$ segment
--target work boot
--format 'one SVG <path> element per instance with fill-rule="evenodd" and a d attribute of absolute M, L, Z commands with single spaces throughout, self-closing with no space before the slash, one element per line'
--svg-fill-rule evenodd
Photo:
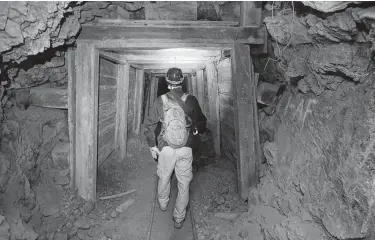
<path fill-rule="evenodd" d="M 167 206 L 163 207 L 159 204 L 159 207 L 161 211 L 166 211 L 167 210 Z"/>
<path fill-rule="evenodd" d="M 159 207 L 161 211 L 166 211 L 167 209 L 167 205 L 163 206 L 159 203 Z"/>
<path fill-rule="evenodd" d="M 181 229 L 183 225 L 184 220 L 180 222 L 175 221 L 175 219 L 173 219 L 174 223 L 174 227 L 177 229 Z"/>

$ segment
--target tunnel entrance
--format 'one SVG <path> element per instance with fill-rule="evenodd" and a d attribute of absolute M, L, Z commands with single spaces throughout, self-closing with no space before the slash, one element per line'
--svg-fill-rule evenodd
<path fill-rule="evenodd" d="M 76 142 L 71 144 L 75 149 L 75 154 L 72 158 L 76 185 L 80 195 L 87 199 L 96 199 L 96 174 L 98 163 L 98 118 L 100 114 L 97 109 L 100 103 L 100 72 L 100 56 L 117 64 L 117 76 L 115 107 L 114 139 L 113 150 L 122 161 L 126 161 L 127 143 L 128 133 L 140 135 L 142 121 L 148 112 L 152 102 L 166 90 L 162 80 L 168 68 L 177 66 L 182 69 L 187 79 L 184 89 L 196 96 L 208 120 L 208 127 L 213 134 L 215 155 L 219 158 L 221 154 L 231 155 L 237 167 L 238 187 L 242 197 L 246 199 L 249 186 L 256 186 L 258 179 L 258 164 L 260 160 L 258 148 L 259 140 L 255 133 L 257 117 L 255 91 L 255 80 L 249 46 L 238 41 L 238 33 L 232 33 L 238 31 L 245 36 L 243 41 L 263 42 L 260 32 L 253 29 L 219 26 L 189 26 L 184 34 L 192 36 L 181 38 L 175 34 L 174 25 L 164 29 L 159 26 L 147 27 L 149 37 L 156 40 L 152 43 L 144 40 L 145 33 L 143 24 L 133 23 L 138 26 L 129 27 L 114 24 L 100 32 L 101 24 L 85 26 L 77 42 L 75 57 L 89 64 L 76 64 L 76 77 L 80 79 L 81 84 L 70 89 L 77 99 L 70 99 L 76 107 L 73 113 L 76 120 L 70 127 L 75 129 Z M 158 34 L 161 29 L 171 32 L 169 34 Z M 230 58 L 224 57 L 228 51 L 232 54 Z M 145 76 L 148 76 L 149 83 L 145 84 Z M 147 84 L 149 95 L 144 93 Z M 106 41 L 102 41 L 101 36 L 106 36 Z M 220 34 L 211 32 L 219 30 Z M 125 27 L 127 34 L 122 33 Z M 237 43 L 232 42 L 235 36 Z M 109 36 L 104 33 L 110 31 Z"/>

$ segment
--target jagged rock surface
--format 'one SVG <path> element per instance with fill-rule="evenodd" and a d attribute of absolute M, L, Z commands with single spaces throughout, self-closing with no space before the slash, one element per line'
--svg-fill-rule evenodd
<path fill-rule="evenodd" d="M 273 40 L 277 41 L 280 44 L 285 45 L 290 42 L 291 45 L 303 44 L 315 42 L 325 42 L 329 41 L 334 42 L 350 42 L 354 41 L 365 42 L 369 42 L 372 40 L 367 38 L 367 33 L 359 32 L 357 28 L 356 22 L 361 22 L 360 16 L 364 16 L 358 14 L 359 10 L 353 12 L 347 11 L 333 14 L 325 19 L 320 18 L 310 14 L 304 17 L 298 17 L 288 11 L 283 15 L 278 15 L 264 18 L 267 29 Z"/>
<path fill-rule="evenodd" d="M 73 10 L 70 6 L 69 2 L 1 2 L 0 9 L 3 9 L 0 13 L 0 37 L 1 41 L 0 52 L 3 56 L 5 62 L 12 61 L 20 62 L 24 60 L 30 55 L 35 55 L 49 48 L 60 46 L 65 44 L 74 39 L 80 28 L 77 14 L 73 14 Z"/>
<path fill-rule="evenodd" d="M 350 1 L 302 1 L 303 4 L 319 11 L 324 12 L 335 12 L 339 10 L 345 9 L 349 4 L 356 3 L 361 3 L 357 1 L 354 2 Z"/>
<path fill-rule="evenodd" d="M 259 188 L 250 195 L 251 202 L 268 205 L 280 210 L 285 216 L 289 217 L 298 213 L 302 216 L 302 209 L 309 209 L 309 214 L 320 220 L 329 234 L 339 239 L 364 238 L 370 236 L 372 230 L 368 226 L 374 217 L 371 210 L 375 197 L 372 190 L 374 186 L 372 181 L 374 174 L 371 170 L 374 166 L 374 152 L 375 134 L 373 125 L 375 118 L 373 87 L 369 83 L 357 86 L 352 82 L 344 81 L 335 91 L 325 92 L 317 98 L 312 94 L 307 95 L 288 93 L 283 96 L 276 112 L 273 123 L 268 123 L 277 128 L 274 141 L 265 144 L 264 151 L 269 169 L 269 173 Z M 308 239 L 307 234 L 301 239 Z M 268 239 L 284 239 L 272 237 Z"/>

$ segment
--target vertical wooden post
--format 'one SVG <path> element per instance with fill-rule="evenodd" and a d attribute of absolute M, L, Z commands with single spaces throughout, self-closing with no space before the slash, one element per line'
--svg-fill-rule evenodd
<path fill-rule="evenodd" d="M 115 143 L 115 149 L 119 156 L 122 161 L 126 157 L 127 147 L 127 136 L 128 128 L 127 130 L 128 124 L 128 95 L 129 81 L 130 67 L 128 63 L 119 64 L 118 71 L 117 94 L 116 117 Z M 124 56 L 122 62 L 127 62 Z"/>
<path fill-rule="evenodd" d="M 152 73 L 151 76 L 150 92 L 150 96 L 149 101 L 150 101 L 149 108 L 151 108 L 152 108 L 155 100 L 156 100 L 157 94 L 158 82 L 158 78 L 154 75 L 156 74 Z M 149 110 L 150 113 L 150 109 Z"/>
<path fill-rule="evenodd" d="M 251 89 L 253 89 L 254 113 L 253 112 L 254 120 L 255 142 L 255 146 L 256 154 L 255 154 L 258 166 L 257 175 L 257 185 L 259 182 L 259 170 L 262 163 L 262 155 L 260 141 L 259 122 L 258 116 L 257 95 L 257 89 L 259 78 L 259 73 L 254 73 L 254 87 Z"/>
<path fill-rule="evenodd" d="M 193 94 L 193 87 L 191 74 L 187 75 L 187 80 L 188 82 L 187 81 L 188 94 L 194 95 Z"/>
<path fill-rule="evenodd" d="M 70 177 L 70 188 L 74 189 L 75 185 L 75 177 L 76 145 L 76 80 L 75 57 L 75 53 L 73 49 L 69 48 L 67 52 L 67 59 L 66 59 L 68 71 L 68 117 L 69 139 L 69 155 Z"/>
<path fill-rule="evenodd" d="M 261 24 L 261 2 L 247 1 L 242 1 L 240 7 L 240 26 L 244 27 L 247 26 L 260 26 Z"/>
<path fill-rule="evenodd" d="M 221 158 L 220 139 L 220 117 L 219 113 L 220 109 L 220 102 L 218 88 L 218 80 L 217 71 L 214 65 L 215 64 L 211 62 L 206 65 L 207 76 L 208 92 L 209 105 L 208 128 L 212 131 L 213 135 L 214 143 L 214 150 L 216 158 Z"/>
<path fill-rule="evenodd" d="M 142 109 L 143 94 L 144 88 L 144 70 L 142 69 L 136 69 L 136 81 L 135 92 L 134 111 L 133 130 L 134 133 L 138 135 L 140 134 L 141 123 Z"/>
<path fill-rule="evenodd" d="M 92 43 L 78 43 L 76 51 L 76 61 L 77 81 L 80 84 L 76 84 L 76 175 L 75 179 L 79 195 L 88 200 L 96 200 L 96 187 L 97 165 L 98 124 L 98 86 L 99 64 L 99 53 Z"/>
<path fill-rule="evenodd" d="M 256 141 L 256 137 L 254 129 L 255 124 L 254 113 L 254 107 L 256 107 L 256 102 L 253 95 L 254 95 L 255 82 L 252 61 L 250 55 L 250 48 L 248 45 L 240 44 L 235 44 L 231 54 L 232 66 L 231 64 L 232 73 L 232 77 L 234 85 L 235 129 L 236 140 L 237 162 L 238 186 L 242 198 L 247 198 L 249 187 L 254 187 L 257 185 L 258 175 L 258 160 L 256 156 L 256 151 L 255 147 Z"/>
<path fill-rule="evenodd" d="M 192 82 L 191 80 L 192 84 L 192 95 L 197 96 L 198 91 L 197 88 L 198 87 L 197 84 L 197 79 L 196 74 L 192 73 L 191 76 Z"/>
<path fill-rule="evenodd" d="M 197 70 L 196 76 L 197 92 L 197 98 L 202 110 L 204 109 L 204 105 L 206 104 L 204 101 L 204 82 L 203 69 L 199 69 L 201 70 Z"/>

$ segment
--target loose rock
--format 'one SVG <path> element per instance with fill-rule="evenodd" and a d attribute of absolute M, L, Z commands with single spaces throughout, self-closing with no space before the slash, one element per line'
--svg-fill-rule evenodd
<path fill-rule="evenodd" d="M 113 236 L 113 231 L 115 230 L 111 229 L 107 229 L 105 230 L 104 231 L 104 235 L 108 238 L 112 238 Z"/>
<path fill-rule="evenodd" d="M 130 199 L 126 201 L 117 207 L 116 206 L 116 211 L 120 212 L 124 212 L 125 211 L 133 204 L 135 200 L 134 199 Z"/>
<path fill-rule="evenodd" d="M 100 227 L 98 224 L 97 226 L 90 228 L 90 229 L 88 233 L 88 235 L 92 237 L 96 237 L 100 235 L 101 231 Z"/>
<path fill-rule="evenodd" d="M 68 237 L 67 233 L 63 233 L 59 232 L 61 233 L 56 233 L 54 237 L 54 240 L 67 240 L 68 238 Z"/>
<path fill-rule="evenodd" d="M 224 197 L 222 197 L 224 196 L 218 193 L 216 193 L 215 196 L 215 202 L 219 205 L 223 204 L 225 201 Z"/>
<path fill-rule="evenodd" d="M 111 216 L 112 218 L 116 218 L 118 215 L 117 211 L 112 211 Z"/>
<path fill-rule="evenodd" d="M 217 212 L 219 213 L 216 213 L 215 212 L 214 217 L 226 220 L 235 220 L 238 216 L 238 214 L 236 213 L 229 213 Z"/>
<path fill-rule="evenodd" d="M 70 183 L 70 181 L 69 177 L 63 177 L 59 175 L 55 177 L 54 180 L 56 184 L 61 185 L 66 185 Z"/>
<path fill-rule="evenodd" d="M 82 218 L 80 219 L 78 219 L 74 224 L 77 228 L 82 229 L 88 229 L 90 228 L 90 224 L 86 219 Z"/>
<path fill-rule="evenodd" d="M 77 233 L 78 238 L 82 240 L 86 240 L 88 237 L 88 230 L 79 229 Z"/>
<path fill-rule="evenodd" d="M 84 208 L 85 213 L 89 214 L 90 213 L 91 213 L 95 206 L 95 204 L 93 202 L 89 201 L 85 203 L 83 208 Z"/>
<path fill-rule="evenodd" d="M 70 229 L 67 234 L 68 234 L 68 237 L 71 238 L 77 234 L 78 228 L 74 227 Z"/>
<path fill-rule="evenodd" d="M 59 207 L 55 206 L 51 206 L 53 207 L 45 208 L 42 212 L 43 216 L 46 217 L 51 216 L 56 214 L 60 211 Z"/>

